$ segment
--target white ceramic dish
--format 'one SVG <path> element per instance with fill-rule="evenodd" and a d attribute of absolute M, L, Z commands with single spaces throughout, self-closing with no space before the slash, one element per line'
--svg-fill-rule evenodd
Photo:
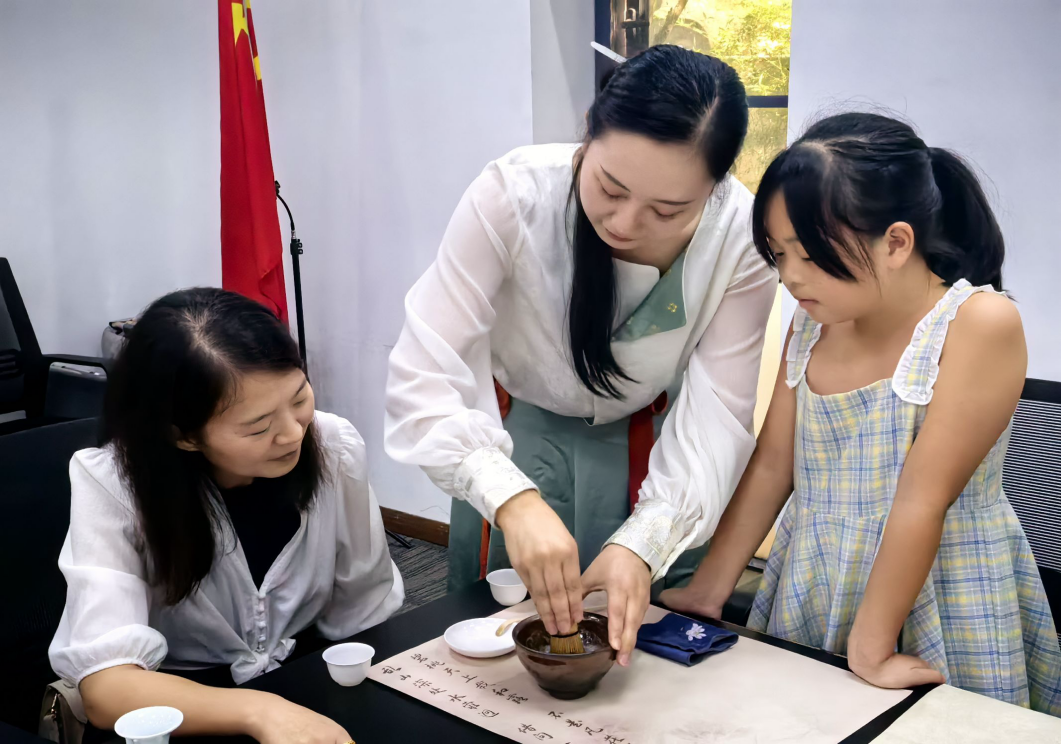
<path fill-rule="evenodd" d="M 340 685 L 348 687 L 360 684 L 366 678 L 375 651 L 370 645 L 359 643 L 344 643 L 330 647 L 324 651 L 323 658 L 327 665 L 329 673 L 333 680 Z"/>
<path fill-rule="evenodd" d="M 489 658 L 503 655 L 512 652 L 515 648 L 512 634 L 515 624 L 510 625 L 502 636 L 498 637 L 495 632 L 506 620 L 495 618 L 480 618 L 462 621 L 448 628 L 444 635 L 444 639 L 453 651 L 463 656 L 474 658 Z"/>
<path fill-rule="evenodd" d="M 493 597 L 499 603 L 506 606 L 511 606 L 521 602 L 527 597 L 527 589 L 515 569 L 501 569 L 489 573 L 486 578 Z"/>
<path fill-rule="evenodd" d="M 117 734 L 125 739 L 130 744 L 167 744 L 170 739 L 170 734 L 180 726 L 183 721 L 183 715 L 181 711 L 171 707 L 163 706 L 154 706 L 131 711 L 120 717 L 115 724 L 114 729 Z"/>

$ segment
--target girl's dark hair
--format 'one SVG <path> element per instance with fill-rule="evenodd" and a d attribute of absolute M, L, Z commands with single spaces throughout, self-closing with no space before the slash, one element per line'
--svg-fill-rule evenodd
<path fill-rule="evenodd" d="M 299 351 L 287 328 L 263 305 L 237 294 L 212 287 L 177 291 L 154 301 L 133 327 L 109 382 L 103 423 L 106 440 L 114 445 L 121 474 L 130 488 L 139 517 L 154 581 L 161 589 L 168 604 L 176 604 L 193 593 L 211 569 L 227 517 L 205 456 L 176 447 L 177 440 L 197 440 L 208 420 L 232 400 L 241 373 L 255 371 L 286 371 L 304 368 Z M 296 467 L 280 479 L 301 511 L 310 507 L 323 473 L 314 424 L 309 426 Z"/>
<path fill-rule="evenodd" d="M 769 165 L 761 181 L 753 207 L 753 239 L 760 254 L 773 266 L 777 262 L 768 242 L 765 221 L 767 206 L 773 194 L 781 193 L 795 232 L 812 262 L 836 278 L 855 280 L 852 266 L 872 271 L 868 241 L 881 237 L 894 222 L 908 222 L 915 234 L 915 249 L 923 256 L 929 268 L 949 285 L 964 277 L 974 285 L 988 285 L 1002 291 L 1003 237 L 981 185 L 970 167 L 956 153 L 927 146 L 908 124 L 874 113 L 847 113 L 820 120 Z"/>
<path fill-rule="evenodd" d="M 745 89 L 733 67 L 715 58 L 671 45 L 653 46 L 616 68 L 604 81 L 587 115 L 586 144 L 612 130 L 642 135 L 663 143 L 690 143 L 701 153 L 711 177 L 719 183 L 734 164 L 748 129 L 748 109 Z M 617 364 L 610 347 L 617 300 L 616 283 L 610 248 L 598 235 L 583 210 L 578 187 L 582 156 L 575 163 L 572 187 L 574 268 L 569 310 L 569 335 L 574 368 L 583 384 L 598 396 L 621 398 L 615 382 L 630 379 Z"/>

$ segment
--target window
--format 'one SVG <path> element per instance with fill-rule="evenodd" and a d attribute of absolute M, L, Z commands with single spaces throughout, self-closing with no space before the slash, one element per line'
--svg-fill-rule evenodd
<path fill-rule="evenodd" d="M 630 57 L 654 44 L 671 43 L 718 57 L 736 69 L 745 85 L 751 110 L 748 135 L 742 152 L 734 168 L 736 177 L 754 191 L 767 165 L 786 144 L 791 16 L 791 0 L 598 0 L 598 13 L 607 13 L 608 39 L 597 39 L 624 57 Z"/>

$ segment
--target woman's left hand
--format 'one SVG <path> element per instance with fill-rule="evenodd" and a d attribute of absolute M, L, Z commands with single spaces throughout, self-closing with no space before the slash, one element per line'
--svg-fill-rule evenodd
<path fill-rule="evenodd" d="M 849 658 L 850 670 L 867 682 L 878 687 L 893 689 L 900 689 L 929 684 L 942 684 L 946 681 L 942 674 L 919 657 L 895 653 L 879 662 L 870 662 Z"/>
<path fill-rule="evenodd" d="M 609 639 L 610 644 L 618 653 L 618 663 L 627 667 L 636 642 L 636 636 L 649 605 L 651 578 L 649 566 L 638 555 L 626 548 L 615 544 L 606 546 L 581 578 L 584 595 L 602 589 L 608 593 Z"/>

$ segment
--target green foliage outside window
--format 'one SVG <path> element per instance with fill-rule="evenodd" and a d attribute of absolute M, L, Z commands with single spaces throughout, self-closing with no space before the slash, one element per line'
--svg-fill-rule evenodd
<path fill-rule="evenodd" d="M 672 43 L 720 58 L 735 68 L 745 84 L 748 96 L 788 95 L 791 22 L 791 0 L 651 0 L 650 37 L 653 44 Z"/>
<path fill-rule="evenodd" d="M 788 95 L 791 22 L 791 0 L 646 0 L 613 0 L 613 24 L 621 24 L 623 18 L 643 18 L 646 10 L 649 22 L 648 37 L 652 44 L 671 43 L 718 57 L 734 67 L 740 75 L 749 96 L 784 96 Z M 734 167 L 735 176 L 754 191 L 768 163 L 785 146 L 787 139 L 787 108 L 751 108 L 748 136 L 741 155 Z M 625 46 L 628 36 L 617 26 L 613 38 Z M 631 56 L 641 50 L 634 48 L 620 48 L 619 52 Z"/>

